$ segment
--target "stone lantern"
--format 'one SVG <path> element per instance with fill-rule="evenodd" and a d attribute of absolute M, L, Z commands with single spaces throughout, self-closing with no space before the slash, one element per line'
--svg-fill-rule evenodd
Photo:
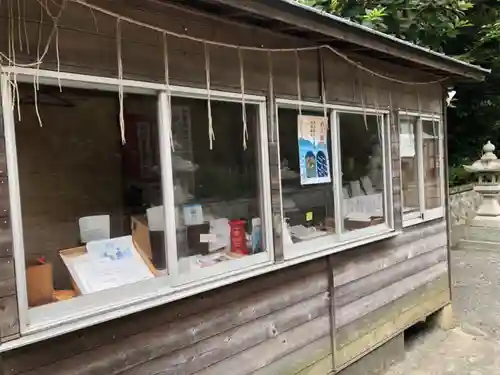
<path fill-rule="evenodd" d="M 480 160 L 475 161 L 472 165 L 464 166 L 467 171 L 477 175 L 477 182 L 474 189 L 481 197 L 481 202 L 474 218 L 467 229 L 465 239 L 461 243 L 461 247 L 479 249 L 500 250 L 500 205 L 498 199 L 500 191 L 500 161 L 494 153 L 495 147 L 489 140 L 483 147 L 483 155 Z"/>

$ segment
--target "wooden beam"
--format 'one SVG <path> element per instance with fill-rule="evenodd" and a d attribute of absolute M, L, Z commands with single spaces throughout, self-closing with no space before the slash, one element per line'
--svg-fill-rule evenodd
<path fill-rule="evenodd" d="M 211 0 L 214 2 L 258 15 L 266 15 L 272 19 L 302 28 L 306 30 L 351 43 L 385 54 L 400 58 L 423 66 L 427 66 L 454 75 L 462 76 L 478 80 L 484 79 L 485 74 L 473 68 L 469 68 L 458 63 L 432 54 L 376 34 L 330 19 L 321 14 L 290 5 L 283 1 L 265 1 L 251 0 L 245 1 L 223 0 Z"/>

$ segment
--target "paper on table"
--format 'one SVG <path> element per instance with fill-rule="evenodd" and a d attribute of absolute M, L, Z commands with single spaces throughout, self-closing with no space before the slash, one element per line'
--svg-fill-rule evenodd
<path fill-rule="evenodd" d="M 158 206 L 147 209 L 146 212 L 148 223 L 149 229 L 152 231 L 164 231 L 165 227 L 164 222 L 164 206 L 162 205 L 163 206 Z"/>
<path fill-rule="evenodd" d="M 110 215 L 96 215 L 94 216 L 88 216 L 79 218 L 80 239 L 82 243 L 86 243 L 92 241 L 108 239 L 110 238 Z"/>
<path fill-rule="evenodd" d="M 320 231 L 315 230 L 315 228 L 308 228 L 302 225 L 297 225 L 289 228 L 289 232 L 295 237 L 301 240 L 305 240 L 323 236 L 327 233 L 326 232 Z"/>
<path fill-rule="evenodd" d="M 364 222 L 370 222 L 371 220 L 371 216 L 367 214 L 359 212 L 355 212 L 348 214 L 346 217 L 348 220 Z"/>
<path fill-rule="evenodd" d="M 343 200 L 344 215 L 348 216 L 353 213 L 363 213 L 372 216 L 383 216 L 383 196 L 379 193 L 375 193 L 377 194 L 366 195 L 349 198 Z"/>
<path fill-rule="evenodd" d="M 135 248 L 131 236 L 126 236 L 108 240 L 98 241 L 94 241 L 87 244 L 87 254 L 77 257 L 71 258 L 67 263 L 72 269 L 72 274 L 78 286 L 83 294 L 88 294 L 112 288 L 153 278 L 154 276 L 145 263 Z"/>
<path fill-rule="evenodd" d="M 187 226 L 201 225 L 204 221 L 203 210 L 201 205 L 197 204 L 193 204 L 191 205 L 187 205 L 183 206 L 183 210 L 184 224 Z"/>
<path fill-rule="evenodd" d="M 209 251 L 213 251 L 225 248 L 230 245 L 230 230 L 229 219 L 225 218 L 216 219 L 210 220 L 210 234 L 215 235 L 215 240 L 210 242 L 209 247 Z"/>

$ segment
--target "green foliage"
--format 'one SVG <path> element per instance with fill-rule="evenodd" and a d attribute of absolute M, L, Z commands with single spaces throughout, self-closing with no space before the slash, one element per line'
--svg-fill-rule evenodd
<path fill-rule="evenodd" d="M 449 186 L 452 187 L 457 186 L 474 183 L 475 181 L 474 176 L 470 173 L 465 170 L 462 165 L 453 165 L 449 167 Z"/>
<path fill-rule="evenodd" d="M 460 29 L 471 25 L 465 13 L 473 7 L 473 3 L 462 0 L 367 0 L 363 1 L 355 0 L 301 0 L 301 3 L 321 9 L 352 20 L 364 25 L 416 43 L 428 46 L 442 51 L 443 43 L 447 38 L 453 38 L 457 36 Z"/>

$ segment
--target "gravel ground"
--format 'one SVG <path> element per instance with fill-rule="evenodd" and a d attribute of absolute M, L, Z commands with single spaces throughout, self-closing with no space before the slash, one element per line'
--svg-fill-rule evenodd
<path fill-rule="evenodd" d="M 422 330 L 407 342 L 407 355 L 405 361 L 394 366 L 385 375 L 491 375 L 500 374 L 500 252 L 492 252 L 480 251 L 474 252 L 452 251 L 453 309 L 459 325 L 454 330 L 444 331 L 438 329 Z"/>

